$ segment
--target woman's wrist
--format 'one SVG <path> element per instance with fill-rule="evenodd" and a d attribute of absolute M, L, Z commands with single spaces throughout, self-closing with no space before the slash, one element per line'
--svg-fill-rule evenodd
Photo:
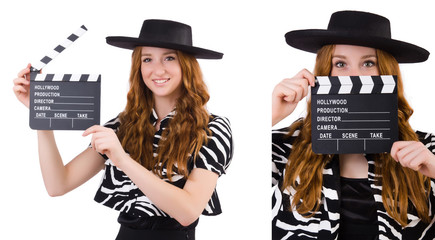
<path fill-rule="evenodd" d="M 120 169 L 125 169 L 133 160 L 133 162 L 136 161 L 132 159 L 129 154 L 127 154 L 124 150 L 123 152 L 114 157 L 114 159 L 112 159 L 112 162 Z"/>

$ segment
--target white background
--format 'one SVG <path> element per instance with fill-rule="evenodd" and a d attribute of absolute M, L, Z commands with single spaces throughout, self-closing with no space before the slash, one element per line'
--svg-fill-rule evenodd
<path fill-rule="evenodd" d="M 12 91 L 12 81 L 18 72 L 30 62 L 36 62 L 82 24 L 90 30 L 43 69 L 43 73 L 93 73 L 102 74 L 101 123 L 117 115 L 124 108 L 129 76 L 131 51 L 112 47 L 105 43 L 105 36 L 137 36 L 144 19 L 154 18 L 175 20 L 191 25 L 193 29 L 194 45 L 223 52 L 223 60 L 199 60 L 211 95 L 208 107 L 211 113 L 228 117 L 232 123 L 235 151 L 233 161 L 226 175 L 220 178 L 217 187 L 224 213 L 216 217 L 201 217 L 197 230 L 197 239 L 270 239 L 270 97 L 274 85 L 284 78 L 293 76 L 303 68 L 313 69 L 315 55 L 290 48 L 285 42 L 284 35 L 289 30 L 312 28 L 326 29 L 331 13 L 346 9 L 369 11 L 388 17 L 392 23 L 393 38 L 413 43 L 435 53 L 434 7 L 419 1 L 349 1 L 210 1 L 66 1 L 24 1 L 14 0 L 0 7 L 0 61 L 1 79 L 0 83 L 2 136 L 1 143 L 0 239 L 115 239 L 119 226 L 116 220 L 118 213 L 93 201 L 93 197 L 101 179 L 102 172 L 79 188 L 61 197 L 52 198 L 46 193 L 40 172 L 37 154 L 36 132 L 28 128 L 28 110 L 17 101 Z M 413 127 L 422 131 L 435 132 L 433 107 L 435 83 L 432 70 L 435 66 L 432 55 L 426 63 L 402 65 L 402 70 L 407 98 L 416 112 L 410 120 Z M 81 137 L 82 131 L 56 131 L 57 143 L 65 163 L 87 147 L 90 139 Z M 287 126 L 295 119 L 303 115 L 305 104 L 300 104 L 294 114 L 274 127 Z"/>

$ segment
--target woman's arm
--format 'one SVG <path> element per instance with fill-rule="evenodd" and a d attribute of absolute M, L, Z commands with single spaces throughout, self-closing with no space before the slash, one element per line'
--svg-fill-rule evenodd
<path fill-rule="evenodd" d="M 111 129 L 99 126 L 93 126 L 85 131 L 83 135 L 85 136 L 92 134 L 91 146 L 97 151 L 108 156 L 116 166 L 122 170 L 138 187 L 155 205 L 177 220 L 182 226 L 187 226 L 194 222 L 202 213 L 214 190 L 218 179 L 218 174 L 212 172 L 204 169 L 195 168 L 190 174 L 183 189 L 181 189 L 169 183 L 164 181 L 135 161 L 124 151 L 114 131 Z"/>
<path fill-rule="evenodd" d="M 154 204 L 179 222 L 182 226 L 187 226 L 193 223 L 201 215 L 213 192 L 217 183 L 218 175 L 208 170 L 197 168 L 191 171 L 183 189 L 177 187 L 161 179 L 132 159 L 127 154 L 124 159 L 120 160 L 118 167 L 123 170 L 138 187 Z"/>
<path fill-rule="evenodd" d="M 62 195 L 76 188 L 88 180 L 104 167 L 104 159 L 96 152 L 92 149 L 88 149 L 84 151 L 76 157 L 65 166 L 64 165 L 58 150 L 55 140 L 54 135 L 52 131 L 41 131 L 37 131 L 38 139 L 38 148 L 40 165 L 45 186 L 47 191 L 50 196 L 57 196 Z M 17 78 L 13 80 L 14 84 L 13 90 L 18 100 L 29 109 L 29 92 L 30 79 L 29 75 L 31 66 L 29 63 L 25 68 L 18 73 Z"/>
<path fill-rule="evenodd" d="M 91 148 L 86 149 L 72 160 L 66 165 L 64 165 L 57 147 L 53 131 L 43 131 L 39 130 L 37 133 L 38 137 L 38 147 L 40 166 L 45 186 L 47 191 L 50 196 L 60 196 L 65 194 L 83 184 L 104 168 L 104 158 Z"/>

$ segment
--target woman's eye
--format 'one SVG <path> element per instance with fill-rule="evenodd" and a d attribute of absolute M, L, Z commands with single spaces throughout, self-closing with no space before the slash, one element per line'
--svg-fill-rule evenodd
<path fill-rule="evenodd" d="M 376 66 L 376 63 L 373 61 L 368 61 L 364 62 L 363 66 L 366 67 L 371 67 Z"/>
<path fill-rule="evenodd" d="M 151 62 L 151 58 L 144 58 L 143 61 L 144 62 L 146 63 Z"/>
<path fill-rule="evenodd" d="M 338 68 L 342 68 L 345 67 L 346 64 L 343 62 L 337 62 L 333 65 Z"/>
<path fill-rule="evenodd" d="M 168 61 L 174 61 L 175 59 L 176 58 L 172 56 L 168 56 L 168 58 L 167 56 L 165 60 Z"/>

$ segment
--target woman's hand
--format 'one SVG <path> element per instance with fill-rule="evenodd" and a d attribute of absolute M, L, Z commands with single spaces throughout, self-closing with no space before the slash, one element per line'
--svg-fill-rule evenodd
<path fill-rule="evenodd" d="M 22 70 L 17 74 L 17 79 L 16 77 L 13 81 L 14 83 L 13 90 L 18 100 L 22 103 L 28 108 L 29 108 L 30 98 L 29 99 L 30 93 L 30 69 L 31 65 L 29 63 L 26 68 Z"/>
<path fill-rule="evenodd" d="M 116 134 L 112 129 L 97 125 L 95 125 L 85 130 L 83 134 L 84 137 L 92 134 L 91 146 L 94 150 L 109 157 L 115 166 L 119 167 L 120 162 L 124 159 L 127 155 L 122 146 Z"/>
<path fill-rule="evenodd" d="M 435 179 L 435 155 L 425 146 L 421 142 L 415 141 L 398 141 L 393 144 L 391 151 L 391 156 L 404 167 L 406 167 L 418 171 L 424 175 Z"/>
<path fill-rule="evenodd" d="M 299 101 L 303 99 L 308 93 L 308 85 L 314 87 L 315 83 L 315 79 L 313 74 L 307 70 L 303 68 L 297 75 L 292 78 L 283 80 L 278 84 L 275 87 L 272 94 L 272 126 L 273 126 L 292 113 L 296 107 Z"/>

